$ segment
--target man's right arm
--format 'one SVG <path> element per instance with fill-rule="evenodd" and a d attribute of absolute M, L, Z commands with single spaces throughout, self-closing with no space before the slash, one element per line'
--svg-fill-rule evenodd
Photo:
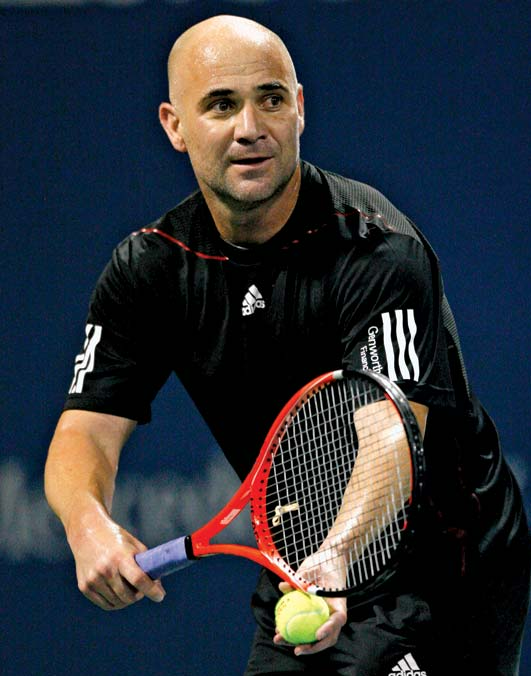
<path fill-rule="evenodd" d="M 133 554 L 146 549 L 143 544 L 111 519 L 111 510 L 116 476 L 121 449 L 136 426 L 134 421 L 121 417 L 81 410 L 68 410 L 62 414 L 50 446 L 45 471 L 45 489 L 48 502 L 63 524 L 67 538 L 75 559 L 78 585 L 83 594 L 98 606 L 106 610 L 121 609 L 146 596 L 154 601 L 161 601 L 165 595 L 161 582 L 151 580 L 136 564 Z"/>

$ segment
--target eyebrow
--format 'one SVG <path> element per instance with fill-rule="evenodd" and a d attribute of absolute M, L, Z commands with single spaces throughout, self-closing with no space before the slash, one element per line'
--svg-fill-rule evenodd
<path fill-rule="evenodd" d="M 289 88 L 278 81 L 272 81 L 258 86 L 257 89 L 260 91 L 271 91 L 279 89 L 287 92 Z"/>
<path fill-rule="evenodd" d="M 208 101 L 215 98 L 229 96 L 235 94 L 235 90 L 228 88 L 218 88 L 208 91 L 201 99 L 202 102 Z M 287 92 L 289 91 L 287 86 L 278 81 L 272 81 L 261 84 L 256 87 L 256 91 L 262 91 L 266 92 L 280 90 Z"/>

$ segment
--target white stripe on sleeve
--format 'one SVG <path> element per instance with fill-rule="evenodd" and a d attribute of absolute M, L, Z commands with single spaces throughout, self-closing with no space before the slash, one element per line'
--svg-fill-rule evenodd
<path fill-rule="evenodd" d="M 392 337 L 392 328 L 389 312 L 384 312 L 382 316 L 384 339 L 384 346 L 386 357 L 388 372 L 388 376 L 392 381 L 396 381 L 397 377 L 395 367 L 395 358 Z"/>
<path fill-rule="evenodd" d="M 403 379 L 408 380 L 410 379 L 410 373 L 405 361 L 406 343 L 403 321 L 403 310 L 399 309 L 395 310 L 397 339 L 399 350 L 398 362 L 400 373 Z"/>
<path fill-rule="evenodd" d="M 417 331 L 417 326 L 415 320 L 413 309 L 407 309 L 407 321 L 410 335 L 409 346 L 409 356 L 410 362 L 413 368 L 413 380 L 419 383 L 420 377 L 420 366 L 418 357 L 415 346 L 415 339 Z"/>
<path fill-rule="evenodd" d="M 75 358 L 75 362 L 74 377 L 71 386 L 69 390 L 69 394 L 78 394 L 82 392 L 86 374 L 93 371 L 95 362 L 95 354 L 96 348 L 101 339 L 102 327 L 98 325 L 87 324 L 85 329 L 86 337 L 83 348 L 83 352 Z"/>

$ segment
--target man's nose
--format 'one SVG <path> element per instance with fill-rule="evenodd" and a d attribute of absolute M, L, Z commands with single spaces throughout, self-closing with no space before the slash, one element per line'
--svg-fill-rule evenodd
<path fill-rule="evenodd" d="M 261 114 L 252 103 L 246 103 L 238 113 L 235 120 L 235 125 L 234 136 L 235 140 L 241 143 L 254 143 L 261 138 L 265 138 L 265 126 Z"/>

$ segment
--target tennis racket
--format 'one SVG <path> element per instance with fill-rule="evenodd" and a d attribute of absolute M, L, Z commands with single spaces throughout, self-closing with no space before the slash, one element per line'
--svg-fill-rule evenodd
<path fill-rule="evenodd" d="M 136 555 L 137 564 L 154 579 L 176 571 L 205 556 L 223 554 L 243 556 L 269 569 L 296 588 L 323 596 L 345 596 L 378 585 L 391 575 L 402 555 L 410 546 L 422 495 L 424 460 L 421 434 L 414 414 L 400 388 L 380 374 L 369 371 L 352 372 L 332 371 L 312 380 L 289 400 L 273 423 L 250 473 L 232 498 L 214 518 L 190 535 L 183 536 Z M 256 546 L 213 543 L 212 539 L 232 522 L 249 503 Z"/>

